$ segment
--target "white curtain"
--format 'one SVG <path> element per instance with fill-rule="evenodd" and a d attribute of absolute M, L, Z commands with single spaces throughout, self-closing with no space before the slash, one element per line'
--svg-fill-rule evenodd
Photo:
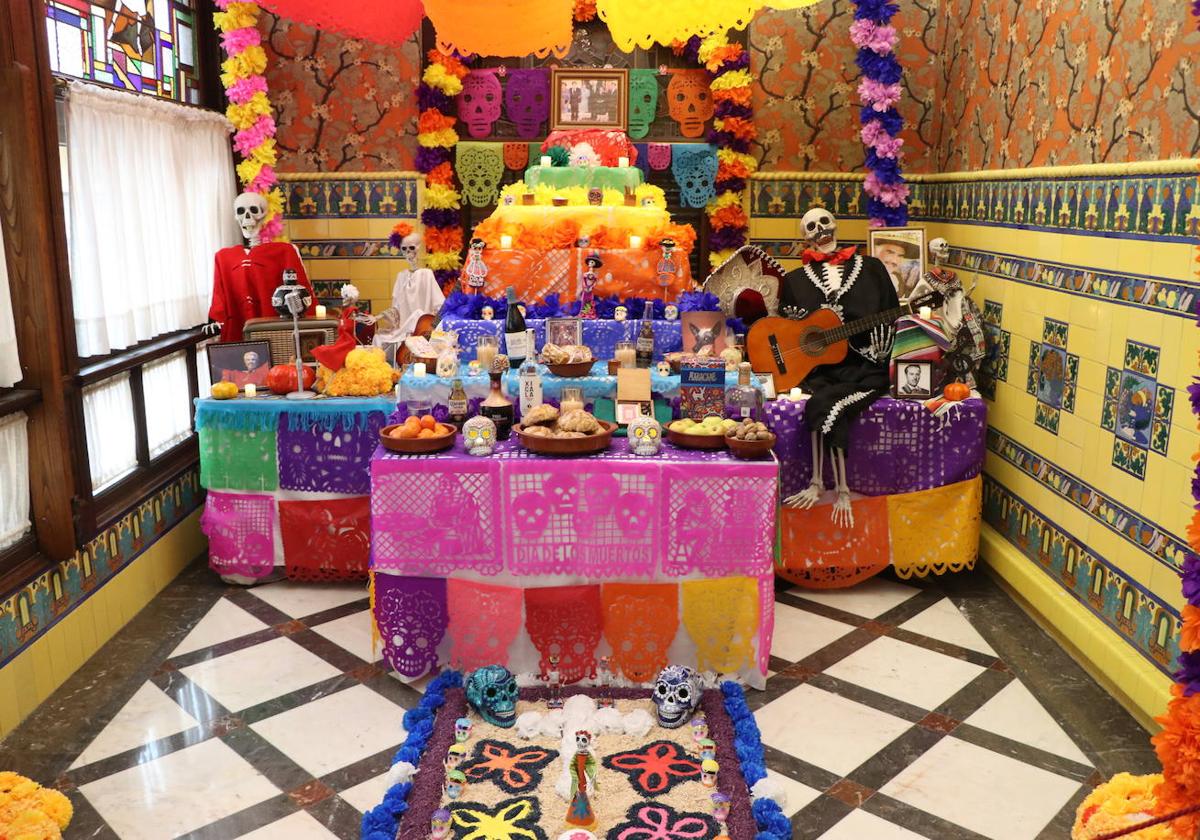
<path fill-rule="evenodd" d="M 23 378 L 19 361 L 13 310 L 11 300 L 5 250 L 2 232 L 0 232 L 0 387 L 11 387 Z M 4 528 L 0 524 L 0 532 Z"/>
<path fill-rule="evenodd" d="M 93 490 L 98 490 L 122 477 L 137 466 L 136 441 L 132 397 L 128 371 L 85 388 L 83 392 L 83 405 L 86 437 Z"/>
<path fill-rule="evenodd" d="M 5 454 L 0 460 L 0 550 L 17 542 L 30 529 L 30 511 L 28 457 L 27 416 L 22 411 L 0 418 L 0 451 Z"/>
<path fill-rule="evenodd" d="M 213 112 L 73 81 L 67 99 L 67 153 L 71 203 L 70 261 L 78 350 L 80 356 L 104 354 L 169 331 L 204 323 L 210 300 L 215 250 L 241 242 L 231 206 L 236 196 L 228 121 Z"/>
<path fill-rule="evenodd" d="M 190 393 L 186 352 L 179 352 L 145 365 L 142 370 L 144 408 L 146 421 L 149 457 L 156 457 L 191 435 Z"/>

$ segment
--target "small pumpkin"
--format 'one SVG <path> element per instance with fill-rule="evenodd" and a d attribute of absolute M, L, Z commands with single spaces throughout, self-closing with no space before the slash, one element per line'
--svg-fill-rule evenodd
<path fill-rule="evenodd" d="M 275 365 L 270 369 L 267 379 L 267 385 L 274 394 L 285 395 L 302 389 L 297 386 L 297 376 L 295 363 Z M 315 380 L 315 373 L 311 367 L 303 366 L 304 389 L 310 388 Z"/>
<path fill-rule="evenodd" d="M 214 399 L 223 400 L 230 399 L 236 397 L 239 392 L 239 388 L 235 383 L 227 381 L 222 381 L 213 384 L 211 388 L 211 394 Z"/>
<path fill-rule="evenodd" d="M 960 382 L 951 382 L 946 385 L 943 390 L 943 395 L 946 400 L 954 402 L 967 399 L 971 393 L 970 387 L 964 383 Z"/>

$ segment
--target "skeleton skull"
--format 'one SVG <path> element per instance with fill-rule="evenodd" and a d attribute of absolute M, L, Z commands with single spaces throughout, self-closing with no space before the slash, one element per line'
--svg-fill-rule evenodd
<path fill-rule="evenodd" d="M 618 501 L 616 513 L 616 519 L 623 532 L 631 538 L 636 538 L 646 531 L 649 524 L 651 509 L 648 498 L 641 493 L 629 492 L 621 495 Z M 635 451 L 635 455 L 652 454 L 647 452 L 639 452 Z"/>
<path fill-rule="evenodd" d="M 445 840 L 450 836 L 451 814 L 448 809 L 440 808 L 433 812 L 431 816 L 431 831 L 430 836 L 431 840 Z"/>
<path fill-rule="evenodd" d="M 460 146 L 456 159 L 458 176 L 462 185 L 462 192 L 474 207 L 487 207 L 495 200 L 499 183 L 504 171 L 504 164 L 502 158 L 491 155 L 487 149 Z"/>
<path fill-rule="evenodd" d="M 686 207 L 704 207 L 712 197 L 719 164 L 716 156 L 708 145 L 698 145 L 694 147 L 677 147 L 672 157 L 671 167 L 672 173 L 679 187 L 681 204 Z"/>
<path fill-rule="evenodd" d="M 943 265 L 949 260 L 950 248 L 948 241 L 941 237 L 937 237 L 929 242 L 929 250 L 935 264 L 939 266 Z"/>
<path fill-rule="evenodd" d="M 497 431 L 494 423 L 491 419 L 480 416 L 469 418 L 463 425 L 463 435 L 468 454 L 475 456 L 490 456 L 495 448 Z"/>
<path fill-rule="evenodd" d="M 715 741 L 706 738 L 699 741 L 698 748 L 701 760 L 715 760 L 716 754 L 716 748 Z"/>
<path fill-rule="evenodd" d="M 665 361 L 659 361 L 656 366 L 657 372 L 660 376 L 671 376 L 671 367 L 669 362 Z"/>
<path fill-rule="evenodd" d="M 494 319 L 494 311 L 493 307 L 489 305 L 484 305 L 481 310 L 481 319 L 490 321 Z"/>
<path fill-rule="evenodd" d="M 544 123 L 548 116 L 550 103 L 549 88 L 550 77 L 544 68 L 509 70 L 505 93 L 505 104 L 508 118 L 516 125 L 518 136 L 528 139 L 538 136 Z"/>
<path fill-rule="evenodd" d="M 813 208 L 806 212 L 801 220 L 801 224 L 805 241 L 808 246 L 824 253 L 831 253 L 837 249 L 837 220 L 829 211 L 823 208 Z"/>
<path fill-rule="evenodd" d="M 636 418 L 629 423 L 627 431 L 631 449 L 635 455 L 644 455 L 649 456 L 658 454 L 662 444 L 662 435 L 661 426 L 655 418 L 642 416 Z M 645 520 L 636 515 L 637 511 L 630 511 L 630 514 L 641 521 L 643 526 L 640 530 L 644 530 Z M 659 363 L 667 365 L 667 373 L 671 371 L 668 363 Z"/>
<path fill-rule="evenodd" d="M 667 304 L 664 308 L 664 318 L 669 321 L 673 321 L 678 320 L 679 314 L 679 310 L 677 304 Z"/>
<path fill-rule="evenodd" d="M 515 724 L 518 687 L 514 675 L 502 665 L 488 665 L 473 671 L 468 678 L 465 687 L 466 698 L 470 704 L 488 723 L 503 728 L 510 728 Z"/>
<path fill-rule="evenodd" d="M 673 729 L 682 726 L 698 706 L 701 698 L 701 687 L 699 678 L 690 667 L 676 665 L 669 665 L 660 672 L 655 682 L 652 699 L 656 707 L 659 725 L 664 728 Z"/>
<path fill-rule="evenodd" d="M 613 320 L 621 322 L 626 321 L 628 312 L 627 307 L 623 305 L 618 305 L 614 310 Z"/>
<path fill-rule="evenodd" d="M 577 751 L 586 753 L 590 750 L 591 738 L 591 734 L 585 730 L 580 730 L 575 733 L 575 739 Z"/>
<path fill-rule="evenodd" d="M 457 743 L 462 744 L 469 739 L 472 727 L 470 719 L 463 717 L 456 720 L 455 725 L 455 738 Z"/>
<path fill-rule="evenodd" d="M 714 105 L 710 89 L 707 72 L 703 70 L 676 70 L 672 74 L 667 90 L 670 116 L 680 125 L 680 132 L 684 137 L 695 138 L 703 134 L 705 123 L 714 115 Z"/>
<path fill-rule="evenodd" d="M 266 200 L 261 194 L 253 192 L 244 192 L 239 194 L 234 203 L 235 217 L 244 237 L 252 247 L 258 244 L 261 229 L 266 220 L 267 206 Z"/>
<path fill-rule="evenodd" d="M 401 257 L 409 263 L 410 270 L 418 267 L 423 241 L 422 235 L 418 232 L 414 232 L 402 238 L 400 249 Z"/>
<path fill-rule="evenodd" d="M 532 492 L 528 492 L 518 495 L 513 502 L 513 513 L 516 526 L 524 539 L 536 539 L 544 532 L 549 520 L 550 506 L 545 496 L 540 493 Z"/>
<path fill-rule="evenodd" d="M 731 797 L 727 794 L 718 792 L 711 795 L 711 800 L 713 816 L 720 825 L 724 826 L 727 821 L 731 808 Z"/>
<path fill-rule="evenodd" d="M 561 514 L 571 514 L 575 512 L 578 500 L 579 487 L 575 478 L 568 474 L 556 473 L 547 481 L 546 491 L 554 513 Z"/>
<path fill-rule="evenodd" d="M 464 772 L 457 770 L 451 770 L 447 772 L 446 781 L 446 795 L 451 801 L 459 799 L 462 795 L 466 784 L 466 778 Z"/>
<path fill-rule="evenodd" d="M 444 763 L 447 770 L 454 769 L 458 767 L 467 756 L 467 749 L 464 743 L 459 742 L 452 745 L 448 748 L 447 755 Z"/>
<path fill-rule="evenodd" d="M 701 782 L 704 787 L 711 788 L 716 786 L 719 769 L 719 763 L 714 759 L 707 759 L 701 762 Z"/>

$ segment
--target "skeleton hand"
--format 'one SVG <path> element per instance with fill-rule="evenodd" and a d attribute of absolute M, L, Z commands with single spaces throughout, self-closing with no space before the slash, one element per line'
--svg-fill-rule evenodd
<path fill-rule="evenodd" d="M 206 335 L 215 336 L 221 333 L 223 326 L 222 322 L 211 321 L 202 326 L 202 333 Z"/>
<path fill-rule="evenodd" d="M 890 325 L 880 325 L 871 330 L 869 346 L 861 349 L 855 348 L 863 356 L 877 363 L 884 362 L 890 358 L 894 341 L 895 331 Z"/>
<path fill-rule="evenodd" d="M 831 512 L 831 518 L 836 525 L 843 528 L 852 528 L 854 524 L 854 518 L 850 498 L 849 490 L 839 490 Z"/>

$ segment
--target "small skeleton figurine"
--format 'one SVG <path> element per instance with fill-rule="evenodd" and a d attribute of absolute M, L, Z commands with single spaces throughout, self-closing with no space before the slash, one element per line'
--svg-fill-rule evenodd
<path fill-rule="evenodd" d="M 583 827 L 591 826 L 597 821 L 590 800 L 590 794 L 596 790 L 597 762 L 591 750 L 591 733 L 585 730 L 575 732 L 576 750 L 570 761 L 569 769 L 571 782 L 570 793 L 570 802 L 566 819 L 567 824 Z"/>
<path fill-rule="evenodd" d="M 467 746 L 463 743 L 456 743 L 451 745 L 448 749 L 444 764 L 447 771 L 452 770 L 457 768 L 467 756 Z"/>
<path fill-rule="evenodd" d="M 980 313 L 969 297 L 971 290 L 964 290 L 954 271 L 943 267 L 949 258 L 950 246 L 944 238 L 938 237 L 929 242 L 929 250 L 933 265 L 922 278 L 914 289 L 913 296 L 924 294 L 932 290 L 941 293 L 944 299 L 942 307 L 942 328 L 951 342 L 951 348 L 946 355 L 958 368 L 953 372 L 969 384 L 974 385 L 972 370 L 984 357 L 987 351 Z"/>
<path fill-rule="evenodd" d="M 658 283 L 665 293 L 667 289 L 676 278 L 678 274 L 678 267 L 674 255 L 676 244 L 674 240 L 670 238 L 660 239 L 661 257 L 656 267 L 656 271 Z"/>
<path fill-rule="evenodd" d="M 483 259 L 483 252 L 486 246 L 485 242 L 479 238 L 473 238 L 470 243 L 467 261 L 464 272 L 467 278 L 467 285 L 475 294 L 480 294 L 485 284 L 489 269 Z"/>
<path fill-rule="evenodd" d="M 584 260 L 589 269 L 583 273 L 582 277 L 580 318 L 590 320 L 594 320 L 597 316 L 594 295 L 594 289 L 598 281 L 597 270 L 602 267 L 603 263 L 598 253 L 592 252 Z"/>
<path fill-rule="evenodd" d="M 470 737 L 472 726 L 470 719 L 466 717 L 461 717 L 455 721 L 455 735 L 456 743 L 461 744 L 465 743 Z"/>
<path fill-rule="evenodd" d="M 612 658 L 608 656 L 601 656 L 598 660 L 597 666 L 598 674 L 599 695 L 598 707 L 603 708 L 611 708 L 615 706 L 615 702 L 612 692 Z"/>
<path fill-rule="evenodd" d="M 543 676 L 549 690 L 547 709 L 562 709 L 564 704 L 562 693 L 562 677 L 559 667 L 560 659 L 558 655 L 552 654 L 548 657 L 548 667 Z"/>
<path fill-rule="evenodd" d="M 708 759 L 701 762 L 701 782 L 704 787 L 708 788 L 712 788 L 716 787 L 719 770 L 719 763 L 714 759 Z"/>
<path fill-rule="evenodd" d="M 698 750 L 701 743 L 709 737 L 709 729 L 706 718 L 701 712 L 692 718 L 691 724 L 693 740 Z"/>

